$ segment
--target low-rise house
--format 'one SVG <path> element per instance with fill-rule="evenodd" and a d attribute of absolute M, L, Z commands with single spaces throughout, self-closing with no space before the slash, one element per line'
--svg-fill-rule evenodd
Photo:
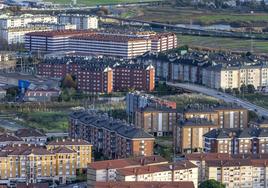
<path fill-rule="evenodd" d="M 43 133 L 40 131 L 36 129 L 18 129 L 15 133 L 16 136 L 22 139 L 25 143 L 29 144 L 40 145 L 45 145 L 47 141 L 47 136 Z"/>

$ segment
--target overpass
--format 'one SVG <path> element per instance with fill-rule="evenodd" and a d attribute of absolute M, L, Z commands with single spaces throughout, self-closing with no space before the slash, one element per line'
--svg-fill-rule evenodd
<path fill-rule="evenodd" d="M 216 37 L 237 38 L 251 39 L 258 40 L 268 40 L 268 34 L 264 34 L 252 33 L 254 34 L 239 32 L 226 31 L 210 30 L 206 29 L 188 28 L 183 27 L 175 25 L 162 23 L 158 22 L 147 21 L 134 19 L 129 19 L 116 17 L 110 16 L 100 16 L 103 18 L 107 18 L 116 20 L 121 22 L 122 24 L 127 23 L 134 25 L 142 25 L 151 27 L 154 29 L 158 28 L 164 30 L 166 30 L 174 32 L 178 34 L 194 35 L 205 36 Z"/>
<path fill-rule="evenodd" d="M 167 86 L 168 85 L 172 87 L 181 88 L 188 90 L 189 90 L 207 95 L 229 103 L 236 103 L 247 109 L 256 113 L 261 116 L 268 116 L 268 109 L 258 106 L 247 101 L 222 92 L 220 92 L 216 90 L 205 87 L 199 85 L 183 83 L 177 83 L 167 82 Z"/>

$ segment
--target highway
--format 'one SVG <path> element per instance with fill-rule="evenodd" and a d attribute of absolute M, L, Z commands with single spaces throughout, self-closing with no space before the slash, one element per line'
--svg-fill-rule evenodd
<path fill-rule="evenodd" d="M 258 115 L 263 116 L 268 116 L 268 109 L 258 106 L 249 102 L 233 96 L 216 90 L 204 87 L 199 85 L 183 83 L 177 83 L 167 82 L 167 85 L 174 87 L 181 88 L 199 93 L 205 94 L 206 95 L 211 96 L 229 103 L 236 103 L 247 109 L 251 111 L 255 111 Z"/>

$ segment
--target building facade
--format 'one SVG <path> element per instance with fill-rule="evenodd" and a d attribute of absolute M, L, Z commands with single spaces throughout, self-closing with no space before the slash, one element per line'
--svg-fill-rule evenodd
<path fill-rule="evenodd" d="M 145 166 L 150 166 L 164 164 L 168 164 L 168 161 L 163 158 L 160 156 L 145 156 L 141 157 L 138 157 L 122 159 L 108 160 L 94 162 L 88 165 L 87 174 L 87 183 L 89 188 L 94 187 L 94 185 L 98 183 L 99 182 L 116 182 L 118 173 L 117 172 L 118 169 Z"/>
<path fill-rule="evenodd" d="M 79 169 L 86 169 L 88 164 L 92 162 L 92 145 L 88 142 L 84 140 L 78 139 L 61 139 L 63 140 L 58 140 L 52 141 L 47 144 L 47 149 L 53 151 L 54 149 L 63 148 L 67 148 L 77 153 L 77 161 L 76 168 Z"/>
<path fill-rule="evenodd" d="M 176 110 L 164 107 L 158 106 L 149 106 L 142 108 L 138 109 L 135 113 L 135 126 L 144 130 L 155 136 L 169 136 L 173 135 L 173 133 L 177 124 L 180 115 Z"/>
<path fill-rule="evenodd" d="M 152 39 L 149 37 L 136 34 L 123 33 L 123 34 L 118 33 L 116 34 L 112 33 L 96 32 L 88 30 L 79 30 L 70 32 L 62 31 L 54 32 L 56 31 L 40 32 L 30 33 L 26 35 L 26 40 L 25 45 L 26 49 L 32 52 L 36 52 L 39 51 L 43 53 L 58 51 L 75 51 L 79 53 L 83 53 L 98 56 L 109 56 L 127 59 L 132 59 L 138 56 L 140 56 L 148 52 L 152 51 Z M 57 45 L 54 44 L 57 43 Z"/>
<path fill-rule="evenodd" d="M 136 128 L 123 122 L 119 120 L 114 120 L 106 115 L 98 113 L 95 111 L 90 111 L 88 112 L 75 112 L 70 116 L 69 123 L 69 136 L 72 138 L 78 138 L 86 140 L 93 144 L 95 151 L 101 152 L 107 157 L 111 159 L 118 158 L 124 158 L 132 156 L 149 156 L 153 154 L 154 138 L 153 136 L 145 132 L 141 129 Z"/>
<path fill-rule="evenodd" d="M 268 153 L 268 143 L 267 145 L 268 137 L 268 129 L 266 128 L 249 128 L 241 129 L 237 128 L 233 128 L 231 129 L 216 129 L 204 134 L 205 150 L 205 152 L 221 153 L 238 154 L 249 154 L 247 153 L 257 154 Z"/>
<path fill-rule="evenodd" d="M 228 105 L 226 106 L 222 105 L 218 105 L 220 106 L 212 107 L 214 106 L 210 107 L 192 108 L 188 109 L 184 112 L 184 117 L 185 119 L 194 118 L 200 118 L 205 119 L 214 123 L 220 127 L 221 128 L 244 128 L 248 127 L 249 120 L 248 119 L 248 110 L 240 106 L 234 105 Z"/>
<path fill-rule="evenodd" d="M 76 14 L 61 14 L 57 16 L 58 22 L 58 23 L 63 24 L 69 24 L 76 25 L 76 29 L 82 30 L 91 29 L 98 29 L 98 18 L 95 16 L 84 15 Z"/>
<path fill-rule="evenodd" d="M 173 134 L 174 139 L 174 143 L 176 151 L 183 153 L 202 152 L 204 151 L 204 144 L 203 135 L 212 130 L 217 128 L 219 126 L 214 123 L 205 119 L 200 119 L 194 118 L 192 119 L 182 120 L 178 123 L 180 124 L 174 128 L 174 136 Z"/>
<path fill-rule="evenodd" d="M 76 178 L 76 166 L 77 154 L 72 150 L 66 148 L 62 148 L 57 150 L 50 151 L 45 148 L 41 146 L 21 145 L 14 145 L 10 146 L 7 146 L 1 149 L 0 176 L 0 182 L 9 185 L 14 183 L 19 182 L 35 183 L 43 181 L 57 181 L 61 184 L 65 184 L 67 181 L 72 180 Z"/>

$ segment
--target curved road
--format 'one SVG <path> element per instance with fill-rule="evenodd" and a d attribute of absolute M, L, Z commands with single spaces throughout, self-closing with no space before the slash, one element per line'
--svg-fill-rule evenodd
<path fill-rule="evenodd" d="M 182 88 L 188 90 L 200 93 L 217 98 L 226 102 L 232 103 L 236 103 L 247 109 L 251 111 L 255 111 L 258 115 L 263 116 L 268 116 L 268 109 L 258 106 L 249 102 L 233 96 L 216 90 L 204 87 L 199 85 L 183 83 L 177 83 L 167 82 L 167 85 L 174 87 Z"/>

